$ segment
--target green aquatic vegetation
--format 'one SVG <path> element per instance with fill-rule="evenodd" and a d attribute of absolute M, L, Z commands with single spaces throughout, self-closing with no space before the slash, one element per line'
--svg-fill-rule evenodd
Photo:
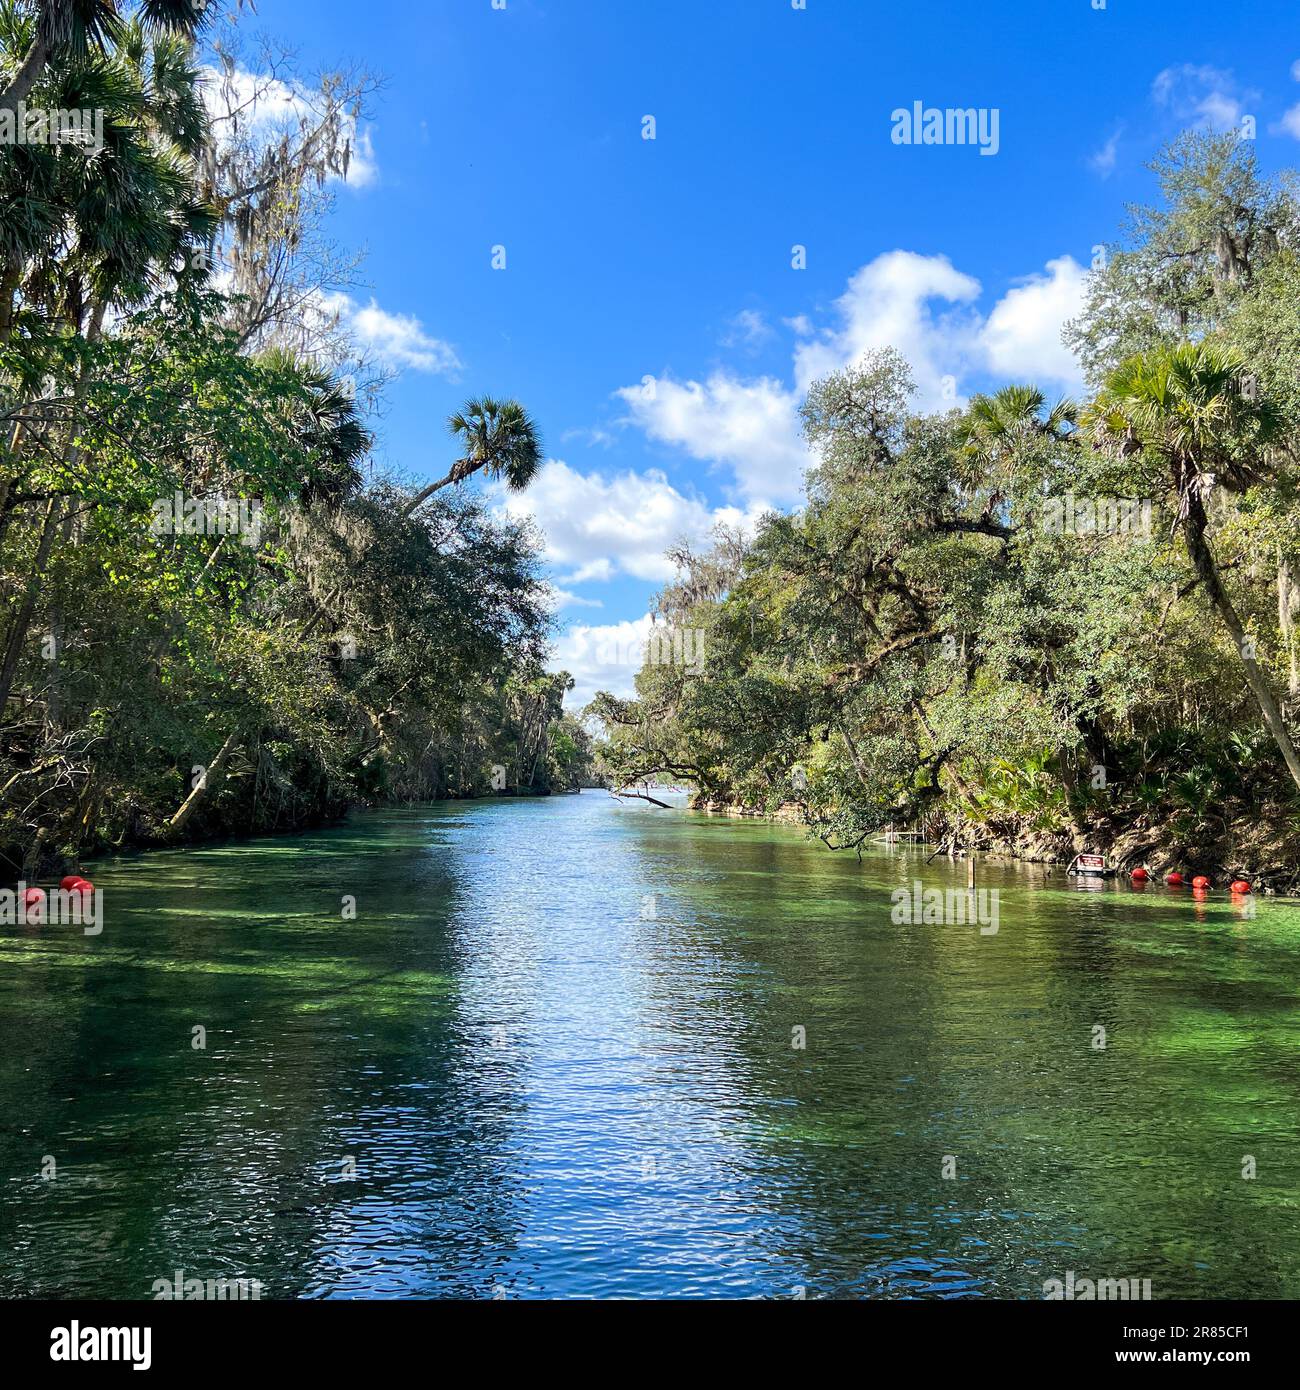
<path fill-rule="evenodd" d="M 0 1109 L 18 1120 L 0 1131 L 0 1230 L 9 1253 L 3 1288 L 87 1288 L 89 1238 L 96 1291 L 133 1297 L 165 1268 L 199 1266 L 193 1251 L 263 1276 L 275 1295 L 359 1291 L 400 1271 L 411 1289 L 434 1293 L 486 1261 L 507 1272 L 526 1266 L 543 1292 L 592 1292 L 592 1276 L 566 1257 L 572 1243 L 599 1241 L 620 1277 L 646 1288 L 647 1253 L 670 1245 L 699 1259 L 698 1287 L 770 1292 L 776 1269 L 828 1296 L 900 1292 L 891 1269 L 917 1258 L 941 1267 L 955 1250 L 976 1292 L 1035 1298 L 1052 1273 L 1131 1268 L 1153 1279 L 1154 1296 L 1300 1296 L 1300 1100 L 1294 1063 L 1300 905 L 1263 900 L 1253 921 L 1218 900 L 1052 887 L 1040 870 L 981 863 L 980 881 L 1006 895 L 999 936 L 890 922 L 890 890 L 907 880 L 960 886 L 965 866 L 925 865 L 924 851 L 836 856 L 778 824 L 719 825 L 689 813 L 623 812 L 598 793 L 544 807 L 523 802 L 382 812 L 300 838 L 301 875 L 278 841 L 110 861 L 96 873 L 115 907 L 102 938 L 64 941 L 0 932 Z M 367 910 L 350 924 L 304 910 L 303 882 L 347 885 Z M 559 886 L 546 875 L 557 834 L 570 860 Z M 55 1186 L 31 1176 L 41 1153 L 59 1156 Z M 393 884 L 426 882 L 435 862 L 439 890 L 410 898 Z M 542 1211 L 554 1243 L 519 1245 Z M 645 893 L 659 893 L 664 917 L 640 919 Z M 184 913 L 155 911 L 184 885 Z M 206 1051 L 190 1049 L 193 1024 L 208 1028 Z M 198 925 L 207 905 L 223 913 L 212 931 Z M 1256 1156 L 1257 1177 L 1241 1178 L 1243 1154 Z M 670 1291 L 689 1276 L 654 1275 Z M 94 1191 L 92 1211 L 69 1203 Z"/>

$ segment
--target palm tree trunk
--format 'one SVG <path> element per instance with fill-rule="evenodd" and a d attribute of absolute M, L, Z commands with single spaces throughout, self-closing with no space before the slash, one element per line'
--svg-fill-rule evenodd
<path fill-rule="evenodd" d="M 1194 493 L 1189 497 L 1182 529 L 1188 554 L 1205 591 L 1236 646 L 1244 667 L 1247 681 L 1263 715 L 1265 723 L 1284 760 L 1296 787 L 1300 790 L 1300 761 L 1263 672 L 1250 651 L 1243 625 L 1222 583 L 1213 554 L 1206 537 L 1208 521 L 1202 500 Z"/>
<path fill-rule="evenodd" d="M 16 112 L 19 103 L 25 99 L 39 78 L 49 59 L 49 45 L 39 33 L 10 84 L 0 95 L 0 110 Z"/>
<path fill-rule="evenodd" d="M 15 296 L 21 284 L 23 264 L 21 259 L 16 255 L 12 261 L 6 260 L 0 270 L 0 344 L 8 343 L 12 336 L 15 307 Z"/>
<path fill-rule="evenodd" d="M 450 484 L 456 480 L 455 469 L 440 480 L 427 486 L 418 493 L 413 500 L 406 505 L 402 512 L 403 518 L 408 517 L 425 501 L 438 490 Z"/>

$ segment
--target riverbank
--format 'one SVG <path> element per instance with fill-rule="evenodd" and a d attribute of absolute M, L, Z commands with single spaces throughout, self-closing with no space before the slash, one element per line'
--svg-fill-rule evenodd
<path fill-rule="evenodd" d="M 538 799 L 556 796 L 575 796 L 591 788 L 573 787 L 556 788 L 507 788 L 497 791 L 474 791 L 410 800 L 358 801 L 317 813 L 295 824 L 239 828 L 219 822 L 193 821 L 183 836 L 171 836 L 150 831 L 137 821 L 120 841 L 102 840 L 77 852 L 56 846 L 47 834 L 39 831 L 26 845 L 0 845 L 0 863 L 7 867 L 0 875 L 0 886 L 11 886 L 20 881 L 30 884 L 56 880 L 113 857 L 149 855 L 173 850 L 210 848 L 301 836 L 342 825 L 354 814 L 407 807 L 498 799 Z"/>
<path fill-rule="evenodd" d="M 1153 825 L 1107 818 L 1090 823 L 1084 833 L 1019 830 L 991 836 L 986 827 L 967 824 L 952 826 L 945 841 L 924 840 L 927 845 L 953 843 L 959 856 L 968 846 L 992 861 L 1054 865 L 1068 863 L 1077 852 L 1105 853 L 1122 872 L 1145 866 L 1157 878 L 1178 870 L 1188 879 L 1202 873 L 1218 886 L 1243 878 L 1261 892 L 1300 897 L 1300 829 L 1286 821 L 1281 807 L 1261 809 L 1261 814 L 1227 820 L 1219 827 L 1207 826 L 1199 837 L 1175 839 Z M 707 814 L 808 827 L 804 807 L 798 802 L 785 802 L 770 810 L 696 795 L 690 808 Z M 867 843 L 885 842 L 885 833 Z"/>

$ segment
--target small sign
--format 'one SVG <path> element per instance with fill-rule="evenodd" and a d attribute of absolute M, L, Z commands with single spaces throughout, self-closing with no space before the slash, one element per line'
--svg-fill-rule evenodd
<path fill-rule="evenodd" d="M 1080 854 L 1077 858 L 1077 867 L 1081 870 L 1104 870 L 1106 866 L 1104 855 Z"/>

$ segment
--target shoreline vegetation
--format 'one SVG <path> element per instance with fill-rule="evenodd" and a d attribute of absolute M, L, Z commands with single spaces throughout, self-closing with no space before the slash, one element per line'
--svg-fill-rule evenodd
<path fill-rule="evenodd" d="M 575 787 L 588 775 L 591 737 L 561 706 L 570 678 L 544 669 L 552 622 L 537 536 L 464 486 L 476 478 L 524 489 L 542 460 L 540 432 L 517 401 L 474 397 L 447 422 L 447 474 L 422 487 L 375 470 L 370 425 L 387 373 L 350 334 L 336 303 L 355 282 L 356 259 L 332 244 L 326 224 L 334 192 L 347 177 L 377 81 L 360 69 L 308 76 L 266 42 L 249 65 L 235 7 L 161 0 L 132 14 L 100 6 L 92 22 L 75 6 L 57 42 L 46 31 L 42 6 L 0 4 L 1 89 L 30 109 L 102 113 L 95 142 L 0 143 L 0 814 L 0 877 L 32 882 L 111 851 L 307 828 L 335 821 L 350 805 Z M 292 113 L 276 103 L 286 86 L 297 94 Z"/>
<path fill-rule="evenodd" d="M 1132 209 L 1115 243 L 1097 249 L 1081 312 L 1063 332 L 1087 378 L 1082 399 L 1051 401 L 1031 383 L 1014 383 L 940 411 L 918 411 L 908 363 L 894 350 L 879 350 L 811 385 L 801 414 L 812 463 L 802 510 L 763 516 L 752 533 L 719 529 L 709 547 L 677 547 L 678 576 L 657 597 L 658 659 L 643 666 L 631 700 L 602 691 L 589 709 L 604 729 L 597 756 L 615 784 L 690 781 L 696 808 L 795 819 L 832 849 L 858 849 L 891 826 L 926 829 L 931 842 L 954 854 L 981 851 L 1052 862 L 1084 850 L 1111 854 L 1121 867 L 1248 879 L 1267 892 L 1300 887 L 1300 655 L 1296 630 L 1300 612 L 1300 209 L 1294 172 L 1266 179 L 1247 138 L 1188 132 L 1152 162 L 1157 202 Z M 689 665 L 665 657 L 679 646 L 694 655 Z"/>
<path fill-rule="evenodd" d="M 1123 874 L 1144 866 L 1157 878 L 1178 870 L 1188 882 L 1197 874 L 1204 873 L 1220 888 L 1237 879 L 1244 879 L 1271 895 L 1300 899 L 1300 872 L 1293 873 L 1287 868 L 1270 874 L 1251 867 L 1288 848 L 1271 848 L 1260 833 L 1252 839 L 1250 826 L 1243 825 L 1233 853 L 1191 859 L 1177 846 L 1164 844 L 1137 829 L 1110 837 L 1099 827 L 1081 848 L 1069 833 L 1037 834 L 1031 832 L 1015 840 L 993 838 L 956 840 L 949 836 L 930 838 L 925 831 L 908 828 L 892 830 L 887 826 L 859 847 L 909 843 L 935 849 L 934 857 L 941 855 L 958 860 L 974 856 L 992 863 L 1016 862 L 1054 866 L 1067 864 L 1078 852 L 1103 853 Z M 765 821 L 806 827 L 808 823 L 802 803 L 784 803 L 773 809 L 724 803 L 696 797 L 687 808 L 704 814 Z"/>
<path fill-rule="evenodd" d="M 375 470 L 371 424 L 386 378 L 330 305 L 355 279 L 356 261 L 329 241 L 326 220 L 378 82 L 359 69 L 303 78 L 285 54 L 266 64 L 268 92 L 289 81 L 303 102 L 285 123 L 249 119 L 234 15 L 161 2 L 41 47 L 36 6 L 0 4 L 0 66 L 21 76 L 26 108 L 104 113 L 94 144 L 0 144 L 0 244 L 0 856 L 4 878 L 37 881 L 102 852 L 317 827 L 361 805 L 676 782 L 702 807 L 787 808 L 830 849 L 856 849 L 890 826 L 924 827 L 937 845 L 1052 859 L 1090 848 L 1157 871 L 1173 866 L 1283 889 L 1300 884 L 1300 525 L 1300 219 L 1294 174 L 1265 178 L 1248 139 L 1197 132 L 1181 136 L 1152 165 L 1158 195 L 1096 253 L 1083 310 L 1064 333 L 1088 380 L 1081 400 L 1053 402 L 1028 382 L 919 411 L 908 362 L 887 348 L 811 384 L 801 415 L 811 458 L 804 508 L 669 551 L 678 573 L 657 598 L 654 635 L 631 700 L 602 691 L 581 714 L 563 709 L 571 677 L 545 669 L 554 623 L 539 537 L 467 483 L 526 489 L 544 459 L 540 430 L 518 401 L 476 396 L 448 420 L 448 472 L 423 486 Z"/>

